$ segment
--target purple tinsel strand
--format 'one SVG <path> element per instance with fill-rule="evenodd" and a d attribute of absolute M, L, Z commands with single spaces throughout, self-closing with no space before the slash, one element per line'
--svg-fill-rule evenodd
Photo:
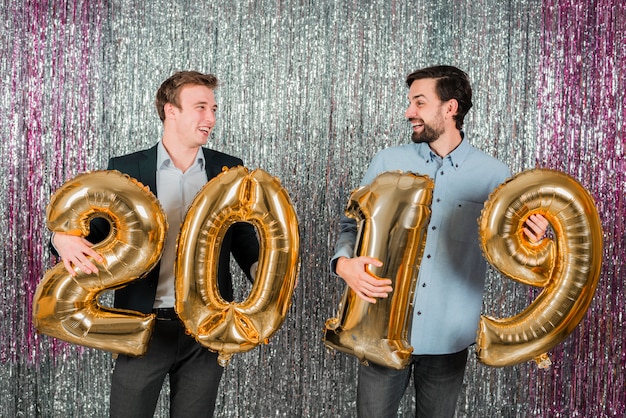
<path fill-rule="evenodd" d="M 544 52 L 539 73 L 540 126 L 550 127 L 542 132 L 546 137 L 538 143 L 545 145 L 537 153 L 539 165 L 564 170 L 576 178 L 590 191 L 597 203 L 608 243 L 613 245 L 605 245 L 604 268 L 590 311 L 577 330 L 563 345 L 574 339 L 578 341 L 571 356 L 573 360 L 574 377 L 565 386 L 555 374 L 549 384 L 557 391 L 545 400 L 553 399 L 552 404 L 542 406 L 556 415 L 594 410 L 596 416 L 613 416 L 616 411 L 624 411 L 626 402 L 623 391 L 624 362 L 611 353 L 624 352 L 624 339 L 619 330 L 622 319 L 618 315 L 624 303 L 617 295 L 623 294 L 623 274 L 619 267 L 625 255 L 623 245 L 624 223 L 624 170 L 609 168 L 623 166 L 624 133 L 619 131 L 615 119 L 624 120 L 624 114 L 617 116 L 617 97 L 623 97 L 624 85 L 624 59 L 622 49 L 616 50 L 614 45 L 623 45 L 624 41 L 611 38 L 621 33 L 617 29 L 624 14 L 612 1 L 584 3 L 573 1 L 544 2 L 543 39 Z M 605 163 L 586 164 L 579 157 L 586 151 L 584 158 Z M 597 376 L 613 375 L 614 379 L 609 383 Z M 608 329 L 614 329 L 614 338 L 605 338 Z M 585 403 L 589 399 L 597 399 L 593 406 Z M 533 396 L 542 397 L 541 389 Z M 621 364 L 621 371 L 612 369 Z M 547 387 L 544 383 L 537 388 Z M 565 405 L 558 402 L 565 399 Z"/>
<path fill-rule="evenodd" d="M 92 13 L 98 16 L 104 11 L 101 2 L 71 2 L 67 4 L 55 3 L 55 7 L 50 7 L 47 2 L 35 2 L 22 11 L 29 16 L 23 21 L 31 23 L 24 31 L 32 41 L 26 59 L 29 72 L 21 83 L 26 101 L 24 105 L 29 125 L 25 131 L 27 148 L 25 152 L 26 157 L 17 159 L 25 162 L 28 168 L 27 191 L 25 204 L 31 211 L 20 213 L 28 218 L 20 220 L 28 234 L 25 245 L 27 278 L 23 283 L 25 303 L 30 307 L 36 287 L 49 265 L 41 262 L 50 258 L 46 245 L 42 245 L 46 228 L 44 214 L 50 191 L 45 189 L 43 179 L 50 174 L 53 179 L 51 183 L 57 188 L 79 172 L 85 171 L 90 147 L 86 142 L 95 140 L 90 122 L 91 82 L 93 57 L 100 49 L 101 17 L 93 19 Z M 37 362 L 41 337 L 37 335 L 32 324 L 30 308 L 24 321 L 27 325 L 26 343 L 29 362 Z M 80 352 L 84 349 L 46 336 L 49 350 L 54 356 L 68 350 Z M 49 169 L 45 166 L 46 159 L 39 153 L 47 149 L 55 154 L 52 159 L 56 165 Z M 48 97 L 53 111 L 46 115 L 41 114 L 44 97 Z M 48 147 L 43 141 L 46 135 L 51 136 L 52 148 Z M 78 104 L 73 100 L 79 94 Z M 14 65 L 19 65 L 20 60 L 16 59 Z M 8 224 L 14 226 L 16 222 L 12 221 Z"/>

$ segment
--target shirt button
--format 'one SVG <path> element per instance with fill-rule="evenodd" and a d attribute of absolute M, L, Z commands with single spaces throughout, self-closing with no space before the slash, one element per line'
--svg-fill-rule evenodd
<path fill-rule="evenodd" d="M 424 283 L 423 282 L 422 287 L 426 287 L 426 283 Z"/>
<path fill-rule="evenodd" d="M 431 257 L 431 255 L 429 254 L 426 256 L 429 260 Z"/>
<path fill-rule="evenodd" d="M 438 203 L 442 200 L 439 198 L 437 198 L 436 201 Z"/>
<path fill-rule="evenodd" d="M 421 311 L 419 311 L 418 310 L 417 315 L 421 315 Z"/>
<path fill-rule="evenodd" d="M 441 171 L 440 174 L 443 175 L 444 173 L 444 171 Z"/>
<path fill-rule="evenodd" d="M 432 230 L 436 230 L 436 226 L 432 226 L 431 230 L 432 228 Z"/>

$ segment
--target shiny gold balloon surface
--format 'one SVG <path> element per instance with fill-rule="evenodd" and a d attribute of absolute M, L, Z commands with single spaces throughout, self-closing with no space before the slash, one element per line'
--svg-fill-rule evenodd
<path fill-rule="evenodd" d="M 290 306 L 298 271 L 299 249 L 298 221 L 289 197 L 277 179 L 258 169 L 250 173 L 243 167 L 227 169 L 207 183 L 195 198 L 182 226 L 178 242 L 178 252 L 176 264 L 176 310 L 187 329 L 202 345 L 219 353 L 218 362 L 226 366 L 233 353 L 248 351 L 262 343 L 266 343 L 282 324 Z M 217 280 L 217 273 L 222 240 L 229 227 L 237 222 L 248 222 L 255 226 L 259 234 L 261 251 L 255 279 L 250 295 L 242 302 L 227 302 L 220 296 Z"/>
<path fill-rule="evenodd" d="M 481 317 L 477 341 L 477 353 L 479 361 L 492 366 L 507 366 L 533 359 L 537 361 L 540 367 L 547 367 L 549 363 L 547 352 L 566 338 L 582 320 L 592 300 L 599 278 L 603 254 L 603 237 L 600 219 L 592 197 L 580 184 L 566 174 L 546 169 L 537 169 L 523 172 L 508 180 L 494 191 L 486 203 L 479 221 L 481 246 L 488 261 L 505 275 L 518 282 L 543 289 L 534 301 L 522 312 L 512 317 L 498 319 L 487 316 Z M 529 216 L 537 213 L 543 215 L 550 223 L 554 232 L 554 240 L 546 238 L 536 243 L 530 242 L 522 232 L 525 223 Z"/>
<path fill-rule="evenodd" d="M 371 256 L 383 261 L 382 267 L 369 266 L 369 271 L 373 276 L 391 279 L 394 290 L 390 298 L 379 298 L 376 304 L 369 303 L 359 298 L 350 288 L 346 288 L 336 318 L 327 319 L 324 340 L 325 346 L 354 355 L 362 362 L 373 362 L 390 368 L 401 369 L 408 365 L 413 350 L 407 338 L 412 316 L 414 292 L 425 240 L 434 184 L 428 177 L 392 171 L 382 173 L 369 185 L 357 189 L 352 193 L 345 214 L 357 220 L 358 236 L 354 256 Z"/>
<path fill-rule="evenodd" d="M 152 269 L 160 258 L 167 226 L 165 216 L 155 196 L 139 182 L 117 171 L 96 171 L 79 175 L 64 184 L 52 197 L 47 210 L 47 223 L 50 231 L 87 237 L 92 219 L 101 218 L 107 219 L 111 226 L 109 234 L 102 242 L 96 243 L 92 248 L 104 257 L 102 264 L 92 259 L 99 271 L 95 274 L 88 274 L 77 269 L 75 278 L 69 274 L 62 263 L 57 264 L 45 274 L 36 291 L 33 302 L 33 321 L 39 332 L 73 343 L 129 355 L 140 355 L 144 353 L 152 331 L 153 315 L 144 315 L 136 312 L 117 310 L 98 305 L 98 295 L 103 291 L 124 286 Z"/>

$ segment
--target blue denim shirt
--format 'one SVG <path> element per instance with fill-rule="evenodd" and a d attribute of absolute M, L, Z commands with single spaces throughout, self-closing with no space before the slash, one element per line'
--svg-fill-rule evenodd
<path fill-rule="evenodd" d="M 428 175 L 434 182 L 431 219 L 427 228 L 427 235 L 416 288 L 410 340 L 415 355 L 424 354 L 446 354 L 458 352 L 474 343 L 481 310 L 486 273 L 486 264 L 479 245 L 478 221 L 483 205 L 492 191 L 511 175 L 509 168 L 503 163 L 475 148 L 464 138 L 460 145 L 444 159 L 432 152 L 427 144 L 409 144 L 388 148 L 378 153 L 372 160 L 360 184 L 367 185 L 381 172 L 396 170 Z M 335 272 L 336 259 L 342 256 L 353 257 L 356 237 L 356 221 L 343 215 L 340 222 L 341 232 L 335 248 L 336 252 L 331 261 L 332 271 Z"/>

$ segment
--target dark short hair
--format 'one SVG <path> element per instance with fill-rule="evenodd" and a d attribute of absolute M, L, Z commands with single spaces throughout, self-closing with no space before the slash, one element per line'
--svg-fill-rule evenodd
<path fill-rule="evenodd" d="M 205 74 L 195 71 L 180 71 L 175 73 L 162 83 L 156 94 L 155 104 L 157 112 L 161 120 L 165 121 L 165 113 L 164 108 L 165 104 L 170 103 L 179 108 L 180 108 L 179 97 L 181 89 L 187 85 L 200 85 L 205 86 L 213 90 L 218 87 L 218 80 L 216 76 L 212 74 Z"/>
<path fill-rule="evenodd" d="M 464 118 L 472 106 L 472 91 L 468 76 L 464 71 L 452 66 L 441 65 L 420 69 L 415 71 L 407 76 L 406 82 L 409 89 L 415 80 L 422 79 L 436 79 L 436 91 L 441 101 L 447 101 L 454 98 L 458 103 L 458 111 L 454 117 L 457 129 L 462 129 Z"/>

